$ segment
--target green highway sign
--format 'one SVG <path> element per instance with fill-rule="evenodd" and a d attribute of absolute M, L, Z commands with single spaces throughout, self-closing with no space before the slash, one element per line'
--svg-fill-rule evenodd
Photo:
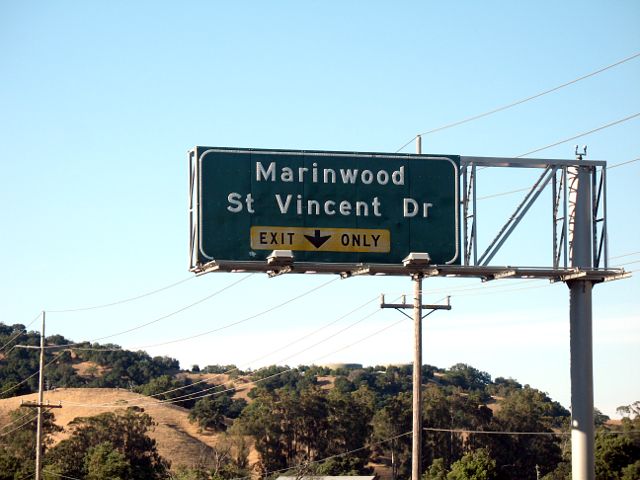
<path fill-rule="evenodd" d="M 195 269 L 213 261 L 264 262 L 273 250 L 292 250 L 295 262 L 357 264 L 399 264 L 410 252 L 428 252 L 433 264 L 459 264 L 459 157 L 450 155 L 424 155 L 197 147 L 189 153 L 191 168 L 191 268 Z"/>

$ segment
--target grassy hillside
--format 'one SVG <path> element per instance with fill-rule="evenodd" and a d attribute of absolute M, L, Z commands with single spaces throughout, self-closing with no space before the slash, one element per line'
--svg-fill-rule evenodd
<path fill-rule="evenodd" d="M 132 406 L 141 405 L 145 412 L 151 416 L 157 425 L 150 436 L 157 441 L 159 453 L 171 461 L 173 470 L 180 465 L 191 467 L 199 465 L 211 466 L 213 449 L 219 442 L 219 434 L 203 432 L 188 419 L 189 409 L 171 404 L 164 404 L 153 398 L 121 389 L 95 388 L 59 388 L 45 393 L 45 401 L 55 405 L 61 402 L 65 407 L 51 410 L 55 417 L 55 423 L 65 428 L 65 432 L 54 434 L 54 444 L 68 436 L 68 424 L 77 417 L 85 417 Z M 37 393 L 0 400 L 0 426 L 9 422 L 8 412 L 20 407 L 21 402 L 37 402 Z M 256 461 L 255 449 L 249 459 Z"/>

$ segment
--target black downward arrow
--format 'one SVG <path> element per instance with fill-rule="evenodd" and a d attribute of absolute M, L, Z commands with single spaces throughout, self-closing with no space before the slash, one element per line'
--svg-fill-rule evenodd
<path fill-rule="evenodd" d="M 320 248 L 325 242 L 331 238 L 331 235 L 326 236 L 322 236 L 320 235 L 320 231 L 321 230 L 317 229 L 314 232 L 314 236 L 308 235 L 304 235 L 304 236 L 311 244 L 317 248 Z"/>

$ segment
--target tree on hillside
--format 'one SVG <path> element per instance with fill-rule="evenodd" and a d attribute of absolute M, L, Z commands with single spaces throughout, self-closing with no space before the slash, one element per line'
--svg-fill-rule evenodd
<path fill-rule="evenodd" d="M 282 388 L 269 392 L 263 391 L 244 410 L 234 425 L 241 433 L 252 436 L 261 459 L 261 467 L 264 472 L 294 467 L 353 450 L 360 450 L 351 455 L 337 457 L 332 461 L 323 463 L 318 467 L 323 474 L 343 474 L 358 471 L 365 474 L 369 454 L 364 448 L 371 432 L 369 424 L 373 410 L 373 394 L 365 388 L 347 394 L 336 390 L 328 393 L 315 386 L 309 386 L 302 389 Z"/>
<path fill-rule="evenodd" d="M 109 442 L 103 442 L 94 447 L 89 448 L 85 457 L 85 466 L 87 473 L 86 480 L 125 480 L 131 477 L 131 466 L 125 455 L 120 452 Z"/>
<path fill-rule="evenodd" d="M 332 456 L 356 450 L 357 451 L 347 456 L 343 455 L 323 464 L 322 475 L 339 475 L 354 474 L 351 472 L 365 473 L 370 453 L 369 448 L 363 448 L 367 443 L 372 431 L 371 422 L 373 415 L 374 394 L 367 388 L 362 387 L 355 392 L 343 393 L 333 389 L 328 395 L 328 415 L 327 422 L 329 426 L 327 447 L 323 456 Z"/>
<path fill-rule="evenodd" d="M 255 447 L 261 458 L 261 467 L 263 471 L 279 470 L 287 467 L 287 453 L 282 442 L 283 433 L 282 422 L 282 414 L 279 396 L 274 392 L 262 392 L 256 399 L 245 408 L 234 427 L 238 428 L 241 434 L 252 436 L 255 441 Z"/>
<path fill-rule="evenodd" d="M 622 434 L 615 434 L 601 429 L 596 435 L 595 446 L 595 463 L 596 477 L 605 479 L 617 480 L 622 478 L 623 470 L 632 465 L 640 459 L 640 449 L 636 444 L 633 439 L 626 435 Z"/>
<path fill-rule="evenodd" d="M 436 458 L 432 463 L 427 469 L 423 475 L 421 480 L 447 480 L 447 471 L 446 467 L 442 458 Z"/>
<path fill-rule="evenodd" d="M 158 454 L 155 441 L 146 434 L 154 425 L 150 416 L 138 409 L 130 408 L 125 410 L 104 413 L 97 416 L 76 418 L 68 425 L 72 430 L 70 436 L 51 449 L 45 459 L 46 469 L 58 475 L 87 478 L 90 474 L 97 478 L 106 471 L 100 468 L 106 462 L 105 467 L 114 475 L 124 475 L 124 478 L 135 478 L 139 480 L 153 480 L 165 478 L 170 464 Z"/>
<path fill-rule="evenodd" d="M 469 391 L 484 391 L 485 387 L 491 383 L 491 376 L 487 373 L 463 363 L 458 363 L 445 372 L 444 379 L 449 383 Z"/>
<path fill-rule="evenodd" d="M 493 435 L 487 438 L 492 456 L 496 459 L 498 466 L 506 466 L 503 473 L 513 480 L 535 480 L 537 476 L 536 471 L 537 465 L 542 476 L 553 471 L 562 459 L 559 438 L 553 435 L 552 427 L 559 421 L 557 415 L 557 404 L 549 399 L 546 394 L 526 385 L 523 389 L 513 391 L 500 403 L 500 409 L 495 413 L 492 429 L 502 431 L 525 432 L 540 432 L 542 435 Z"/>
<path fill-rule="evenodd" d="M 459 460 L 452 464 L 451 469 L 447 476 L 447 480 L 493 480 L 498 478 L 497 474 L 496 463 L 491 457 L 487 449 L 479 449 L 466 454 Z"/>
<path fill-rule="evenodd" d="M 622 416 L 622 426 L 624 431 L 635 430 L 640 430 L 640 401 L 638 401 L 626 406 L 621 406 L 616 409 L 617 413 Z"/>
<path fill-rule="evenodd" d="M 317 378 L 312 374 L 307 374 L 299 369 L 291 368 L 287 366 L 281 366 L 273 365 L 256 371 L 252 375 L 252 381 L 256 382 L 256 387 L 249 392 L 249 397 L 254 398 L 264 391 L 272 391 L 283 388 L 287 388 L 297 390 L 302 390 L 311 386 L 317 385 Z"/>
<path fill-rule="evenodd" d="M 10 412 L 9 415 L 13 429 L 10 425 L 0 438 L 0 479 L 8 479 L 28 477 L 35 472 L 35 457 L 37 421 L 34 409 L 20 408 Z M 47 410 L 43 410 L 43 444 L 45 451 L 52 444 L 51 434 L 59 432 L 63 429 L 55 424 L 53 414 Z"/>
<path fill-rule="evenodd" d="M 226 429 L 225 417 L 233 419 L 238 417 L 248 403 L 243 399 L 236 399 L 232 398 L 233 392 L 220 392 L 220 394 L 213 395 L 202 398 L 196 401 L 189 414 L 190 421 L 196 422 L 202 430 L 222 431 Z"/>
<path fill-rule="evenodd" d="M 406 434 L 412 430 L 412 397 L 410 393 L 401 393 L 388 399 L 382 408 L 376 411 L 373 418 L 373 440 L 376 445 L 375 449 L 378 454 L 387 456 L 391 462 L 393 480 L 410 475 L 411 461 L 410 457 L 411 449 L 411 436 Z"/>
<path fill-rule="evenodd" d="M 424 464 L 428 465 L 437 458 L 443 459 L 446 466 L 450 467 L 452 463 L 461 458 L 464 454 L 477 448 L 483 447 L 485 443 L 482 436 L 458 433 L 453 430 L 487 430 L 492 420 L 492 412 L 481 401 L 481 396 L 475 393 L 466 393 L 458 387 L 452 387 L 442 388 L 431 384 L 424 390 L 423 401 L 423 424 L 425 428 L 423 435 Z"/>

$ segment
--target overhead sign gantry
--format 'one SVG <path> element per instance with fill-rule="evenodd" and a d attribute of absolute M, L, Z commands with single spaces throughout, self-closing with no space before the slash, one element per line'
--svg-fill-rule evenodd
<path fill-rule="evenodd" d="M 606 162 L 584 160 L 581 153 L 576 160 L 467 157 L 452 155 L 422 155 L 418 136 L 417 155 L 397 154 L 245 149 L 197 147 L 189 152 L 190 174 L 190 270 L 198 274 L 214 271 L 264 271 L 271 276 L 287 273 L 332 273 L 347 277 L 355 275 L 411 275 L 414 282 L 414 367 L 421 364 L 422 279 L 429 276 L 478 277 L 485 281 L 506 278 L 540 278 L 567 283 L 570 291 L 570 313 L 572 444 L 572 479 L 594 480 L 594 452 L 591 294 L 594 283 L 628 277 L 622 268 L 609 268 L 606 208 Z M 498 167 L 539 169 L 543 171 L 488 246 L 481 246 L 476 232 L 482 215 L 477 206 L 477 169 Z M 548 185 L 552 193 L 549 260 L 546 265 L 531 267 L 491 265 L 491 261 Z M 412 480 L 420 479 L 421 384 L 420 368 L 414 368 L 413 402 Z"/>
<path fill-rule="evenodd" d="M 487 280 L 503 278 L 543 278 L 552 281 L 566 281 L 576 277 L 596 282 L 619 278 L 626 275 L 622 269 L 611 269 L 607 263 L 606 209 L 606 162 L 600 161 L 504 158 L 437 155 L 203 147 L 197 146 L 189 152 L 190 174 L 190 270 L 196 273 L 212 271 L 260 271 L 270 273 L 332 273 L 348 277 L 354 275 L 407 275 L 419 270 L 426 276 L 453 276 L 478 277 Z M 541 169 L 541 175 L 483 253 L 476 234 L 483 213 L 476 203 L 477 169 L 505 168 Z M 549 234 L 549 263 L 538 266 L 496 266 L 490 262 L 532 205 L 550 184 L 553 201 Z M 593 261 L 589 267 L 569 263 L 570 238 L 569 210 L 571 206 L 569 172 L 578 166 L 586 171 L 590 183 L 591 232 Z M 412 252 L 429 253 L 430 262 L 404 264 L 403 260 Z M 289 257 L 273 257 L 273 251 L 289 251 Z"/>

